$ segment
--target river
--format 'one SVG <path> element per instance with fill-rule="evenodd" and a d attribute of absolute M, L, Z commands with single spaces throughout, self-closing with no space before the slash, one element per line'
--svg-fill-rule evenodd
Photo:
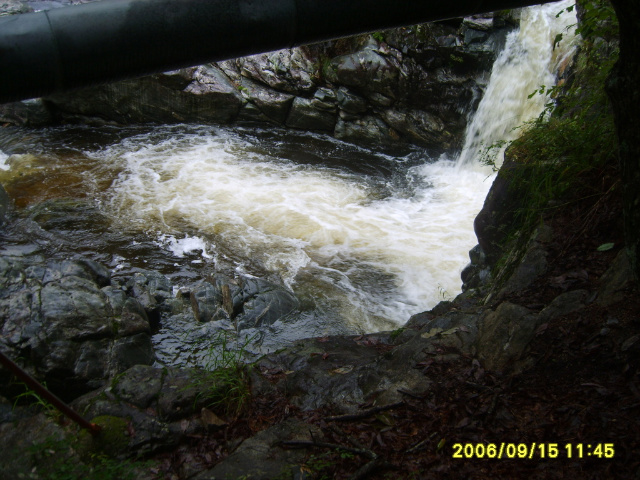
<path fill-rule="evenodd" d="M 308 336 L 369 332 L 398 328 L 410 317 L 460 293 L 460 272 L 468 261 L 467 252 L 477 243 L 472 224 L 492 183 L 493 171 L 478 162 L 478 150 L 499 140 L 514 138 L 516 126 L 539 115 L 548 99 L 541 95 L 527 98 L 538 86 L 554 84 L 557 70 L 571 50 L 569 38 L 553 50 L 554 36 L 576 20 L 568 14 L 554 16 L 571 1 L 524 9 L 521 28 L 510 35 L 488 81 L 486 93 L 476 113 L 471 117 L 464 149 L 460 154 L 435 157 L 424 148 L 408 147 L 392 153 L 345 143 L 328 136 L 267 127 L 190 125 L 114 127 L 69 126 L 38 129 L 4 129 L 0 134 L 0 179 L 26 217 L 42 215 L 42 206 L 70 198 L 81 201 L 83 214 L 74 213 L 50 227 L 69 240 L 63 251 L 87 255 L 110 267 L 116 279 L 144 268 L 167 274 L 175 288 L 186 287 L 216 272 L 267 278 L 292 290 L 302 305 L 295 328 L 275 330 L 273 343 Z M 169 335 L 160 328 L 155 340 L 160 356 Z"/>

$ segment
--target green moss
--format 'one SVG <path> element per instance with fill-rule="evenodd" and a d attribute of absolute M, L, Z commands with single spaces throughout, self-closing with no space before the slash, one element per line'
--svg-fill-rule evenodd
<path fill-rule="evenodd" d="M 129 443 L 128 427 L 129 421 L 123 418 L 114 416 L 103 415 L 94 418 L 90 421 L 101 427 L 100 432 L 95 436 L 84 430 L 78 435 L 79 443 L 79 452 L 85 457 L 90 457 L 96 455 L 100 455 L 117 456 L 126 453 Z"/>
<path fill-rule="evenodd" d="M 137 462 L 126 460 L 116 459 L 105 453 L 86 451 L 83 455 L 84 441 L 81 434 L 78 438 L 74 435 L 70 435 L 65 438 L 48 438 L 44 442 L 35 444 L 28 450 L 36 466 L 31 472 L 31 478 L 46 480 L 134 480 L 140 477 L 141 472 L 149 470 L 149 462 Z M 99 417 L 94 420 L 99 420 L 117 431 L 122 424 L 117 417 Z M 111 438 L 110 434 L 106 435 Z"/>
<path fill-rule="evenodd" d="M 391 332 L 390 336 L 391 340 L 395 340 L 399 335 L 405 331 L 405 329 L 406 328 L 402 327 Z"/>

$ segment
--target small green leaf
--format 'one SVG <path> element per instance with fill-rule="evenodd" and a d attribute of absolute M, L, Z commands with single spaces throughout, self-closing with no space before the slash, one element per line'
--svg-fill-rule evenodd
<path fill-rule="evenodd" d="M 441 450 L 444 446 L 446 442 L 446 441 L 443 437 L 439 442 L 436 450 L 437 452 Z"/>
<path fill-rule="evenodd" d="M 607 243 L 600 245 L 597 249 L 597 251 L 603 252 L 606 251 L 613 249 L 615 244 L 613 243 Z"/>

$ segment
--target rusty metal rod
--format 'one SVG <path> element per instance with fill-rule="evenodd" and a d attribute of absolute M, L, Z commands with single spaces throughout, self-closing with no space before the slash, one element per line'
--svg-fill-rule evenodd
<path fill-rule="evenodd" d="M 55 395 L 49 391 L 14 362 L 0 351 L 0 363 L 6 367 L 17 377 L 36 393 L 45 399 L 58 410 L 81 427 L 87 429 L 93 435 L 97 435 L 101 429 L 99 425 L 89 422 Z"/>

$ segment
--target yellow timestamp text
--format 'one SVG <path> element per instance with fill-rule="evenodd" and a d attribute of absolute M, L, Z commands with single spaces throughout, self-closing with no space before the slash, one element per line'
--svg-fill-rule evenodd
<path fill-rule="evenodd" d="M 453 443 L 453 458 L 466 459 L 476 458 L 505 459 L 562 458 L 601 458 L 610 459 L 615 457 L 615 447 L 613 443 L 538 443 L 534 442 L 528 443 L 502 443 Z"/>

